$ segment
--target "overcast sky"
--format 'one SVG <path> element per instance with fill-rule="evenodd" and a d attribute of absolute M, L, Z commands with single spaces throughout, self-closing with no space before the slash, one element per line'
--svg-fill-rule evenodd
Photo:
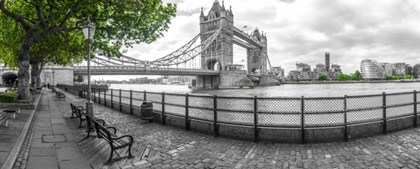
<path fill-rule="evenodd" d="M 380 62 L 405 62 L 412 65 L 420 62 L 420 0 L 289 0 L 225 0 L 224 3 L 227 8 L 231 6 L 235 18 L 234 23 L 236 27 L 248 32 L 257 28 L 267 34 L 268 42 L 268 55 L 273 66 L 280 66 L 285 69 L 287 75 L 289 71 L 294 70 L 296 62 L 302 62 L 310 64 L 312 68 L 318 63 L 324 63 L 324 52 L 330 52 L 331 62 L 341 65 L 343 72 L 348 74 L 360 69 L 360 62 L 364 59 L 374 59 Z M 128 49 L 127 55 L 143 60 L 154 60 L 174 51 L 190 40 L 199 33 L 199 20 L 200 10 L 203 6 L 206 15 L 215 0 L 163 0 L 164 3 L 177 3 L 177 16 L 173 18 L 169 31 L 164 33 L 164 37 L 151 44 L 145 44 L 135 45 L 133 49 Z M 246 59 L 245 49 L 234 45 L 234 63 L 240 63 L 241 59 Z M 248 28 L 243 28 L 246 24 Z"/>

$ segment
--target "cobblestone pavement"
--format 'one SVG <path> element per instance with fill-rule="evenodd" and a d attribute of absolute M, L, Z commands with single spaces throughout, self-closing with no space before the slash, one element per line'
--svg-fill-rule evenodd
<path fill-rule="evenodd" d="M 119 167 L 124 168 L 341 168 L 420 168 L 420 128 L 415 128 L 393 133 L 360 139 L 352 140 L 348 142 L 340 142 L 301 144 L 291 144 L 271 143 L 243 141 L 217 137 L 153 123 L 151 124 L 136 117 L 124 114 L 101 105 L 95 104 L 95 116 L 104 120 L 108 123 L 117 127 L 120 132 L 133 135 L 136 141 L 150 148 L 155 152 L 146 160 L 141 160 L 137 157 L 133 159 L 124 161 Z M 84 105 L 84 100 L 70 94 L 66 94 L 70 100 L 77 105 Z M 70 115 L 70 109 L 69 105 L 60 105 L 60 109 L 67 113 L 68 118 Z"/>

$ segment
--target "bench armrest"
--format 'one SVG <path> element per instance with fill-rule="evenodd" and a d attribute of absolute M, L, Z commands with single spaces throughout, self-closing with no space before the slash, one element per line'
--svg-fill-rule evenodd
<path fill-rule="evenodd" d="M 84 110 L 86 109 L 82 106 L 75 106 L 79 109 Z"/>
<path fill-rule="evenodd" d="M 103 126 L 105 126 L 105 121 L 102 119 L 94 119 Z"/>
<path fill-rule="evenodd" d="M 134 139 L 133 138 L 131 135 L 122 135 L 124 136 L 116 137 L 112 137 L 111 135 L 111 139 L 115 139 L 116 140 L 125 138 L 129 138 L 130 145 L 131 144 L 132 144 Z"/>
<path fill-rule="evenodd" d="M 115 135 L 117 131 L 115 127 L 105 127 L 107 130 L 112 129 L 113 131 L 114 136 Z"/>

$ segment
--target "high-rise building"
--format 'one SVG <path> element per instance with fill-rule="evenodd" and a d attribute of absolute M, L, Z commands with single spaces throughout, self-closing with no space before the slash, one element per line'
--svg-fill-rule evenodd
<path fill-rule="evenodd" d="M 363 80 L 364 79 L 372 80 L 377 79 L 384 79 L 385 77 L 385 72 L 383 66 L 375 60 L 367 59 L 361 61 L 361 66 L 360 68 Z"/>
<path fill-rule="evenodd" d="M 325 65 L 326 71 L 329 71 L 330 67 L 330 54 L 331 53 L 327 52 L 325 54 Z"/>

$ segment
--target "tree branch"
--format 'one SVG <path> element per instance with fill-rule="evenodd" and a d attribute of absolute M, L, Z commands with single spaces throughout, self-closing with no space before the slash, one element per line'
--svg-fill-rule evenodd
<path fill-rule="evenodd" d="M 73 15 L 74 9 L 75 11 L 83 0 L 79 0 L 72 6 L 74 7 L 70 8 L 68 12 L 64 18 L 61 22 L 60 27 L 63 27 L 64 29 L 65 24 L 69 18 Z"/>
<path fill-rule="evenodd" d="M 7 16 L 19 22 L 22 26 L 25 31 L 29 29 L 30 27 L 25 21 L 23 17 L 10 12 L 10 11 L 5 8 L 5 0 L 0 0 L 0 10 Z"/>
<path fill-rule="evenodd" d="M 42 15 L 42 12 L 39 5 L 32 4 L 35 6 L 37 13 L 37 15 L 43 27 L 46 27 L 47 25 L 47 24 L 44 19 Z"/>
<path fill-rule="evenodd" d="M 53 12 L 53 5 L 52 5 L 50 0 L 47 0 L 47 2 L 49 6 L 49 11 L 50 17 L 49 18 L 52 26 L 50 27 L 55 27 L 55 23 L 54 20 L 55 16 Z"/>

